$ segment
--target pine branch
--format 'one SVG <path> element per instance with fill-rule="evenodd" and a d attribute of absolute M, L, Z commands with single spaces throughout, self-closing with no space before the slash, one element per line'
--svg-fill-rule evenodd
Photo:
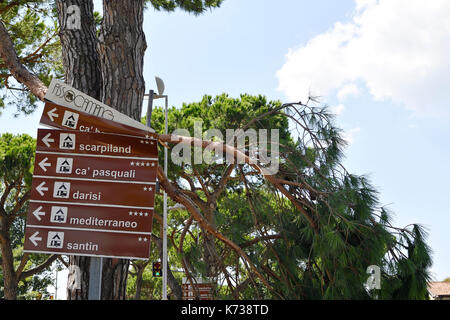
<path fill-rule="evenodd" d="M 55 255 L 51 255 L 48 259 L 38 266 L 29 270 L 23 272 L 22 271 L 18 277 L 18 281 L 23 280 L 33 275 L 42 271 L 48 267 L 57 259 L 58 259 L 59 255 L 53 254 Z"/>
<path fill-rule="evenodd" d="M 8 32 L 2 20 L 0 20 L 0 56 L 9 70 L 16 80 L 26 86 L 30 91 L 32 93 L 41 100 L 43 101 L 47 88 L 37 76 L 32 73 L 21 63 L 19 58 L 14 48 L 14 45 Z"/>
<path fill-rule="evenodd" d="M 176 186 L 169 181 L 160 167 L 158 167 L 158 179 L 160 182 L 161 186 L 168 194 L 173 200 L 184 205 L 201 227 L 216 238 L 232 248 L 249 264 L 252 270 L 268 289 L 273 290 L 272 286 L 268 283 L 266 279 L 260 274 L 256 267 L 242 249 L 236 244 L 214 228 L 203 216 L 198 209 L 192 200 L 183 194 L 181 190 L 178 190 Z"/>

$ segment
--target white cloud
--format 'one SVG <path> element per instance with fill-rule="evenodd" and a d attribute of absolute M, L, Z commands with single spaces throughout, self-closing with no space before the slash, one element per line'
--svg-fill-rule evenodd
<path fill-rule="evenodd" d="M 346 140 L 349 145 L 353 143 L 355 140 L 355 135 L 361 131 L 361 128 L 357 127 L 355 128 L 353 128 L 344 132 L 343 131 L 342 137 L 345 141 Z"/>
<path fill-rule="evenodd" d="M 340 101 L 344 100 L 349 97 L 352 96 L 356 96 L 360 93 L 359 89 L 355 84 L 351 83 L 344 86 L 338 91 L 337 96 Z"/>
<path fill-rule="evenodd" d="M 298 100 L 298 93 L 308 86 L 315 95 L 328 96 L 336 90 L 340 100 L 359 92 L 356 82 L 364 84 L 375 100 L 390 100 L 420 114 L 446 115 L 450 114 L 450 92 L 448 88 L 450 80 L 450 0 L 355 0 L 355 10 L 350 22 L 344 23 L 338 22 L 328 31 L 316 36 L 305 45 L 295 49 L 290 49 L 286 56 L 286 62 L 277 73 L 280 88 L 290 100 Z"/>
<path fill-rule="evenodd" d="M 336 115 L 340 115 L 344 112 L 345 108 L 346 107 L 342 104 L 341 104 L 334 106 L 330 107 L 330 111 L 334 114 Z"/>

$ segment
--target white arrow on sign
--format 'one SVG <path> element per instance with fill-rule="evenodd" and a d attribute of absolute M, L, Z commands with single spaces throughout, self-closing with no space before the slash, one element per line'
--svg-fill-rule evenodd
<path fill-rule="evenodd" d="M 33 214 L 39 222 L 40 220 L 41 222 L 41 217 L 39 216 L 45 216 L 45 212 L 44 212 L 40 210 L 44 207 L 41 206 L 40 207 L 36 209 L 33 213 Z"/>
<path fill-rule="evenodd" d="M 51 163 L 47 163 L 48 158 L 47 157 L 43 159 L 39 164 L 39 165 L 44 171 L 45 172 L 47 171 L 46 167 L 50 167 L 51 165 Z"/>
<path fill-rule="evenodd" d="M 55 142 L 53 141 L 55 140 L 50 138 L 51 134 L 52 133 L 48 133 L 42 140 L 47 147 L 50 147 L 50 142 Z"/>
<path fill-rule="evenodd" d="M 46 182 L 45 181 L 43 182 L 38 186 L 37 185 L 36 189 L 42 197 L 43 195 L 44 197 L 44 191 L 48 191 L 48 189 L 49 188 L 45 187 Z"/>
<path fill-rule="evenodd" d="M 28 239 L 34 244 L 32 245 L 36 246 L 39 244 L 36 242 L 41 241 L 42 241 L 42 237 L 38 237 L 39 232 L 37 231 Z"/>
<path fill-rule="evenodd" d="M 52 122 L 54 122 L 54 118 L 58 118 L 60 116 L 54 111 L 57 111 L 57 108 L 54 108 L 48 112 L 47 113 L 47 114 Z"/>

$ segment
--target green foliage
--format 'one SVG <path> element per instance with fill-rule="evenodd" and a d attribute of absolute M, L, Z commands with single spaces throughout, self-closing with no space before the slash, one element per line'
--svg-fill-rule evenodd
<path fill-rule="evenodd" d="M 202 14 L 205 10 L 219 7 L 224 0 L 147 0 L 147 3 L 151 4 L 156 10 L 174 11 L 177 7 L 185 11 L 196 14 Z"/>
<path fill-rule="evenodd" d="M 421 227 L 416 225 L 403 229 L 392 227 L 390 210 L 378 205 L 378 193 L 366 176 L 358 176 L 347 172 L 341 165 L 345 143 L 341 136 L 341 130 L 335 127 L 333 115 L 325 108 L 298 105 L 282 108 L 280 102 L 269 102 L 262 96 L 242 95 L 236 99 L 224 94 L 214 97 L 206 96 L 198 103 L 185 104 L 179 109 L 169 109 L 169 133 L 178 128 L 188 129 L 190 135 L 194 136 L 194 122 L 202 120 L 202 132 L 211 128 L 219 129 L 224 137 L 226 129 L 249 128 L 280 129 L 280 169 L 276 176 L 295 200 L 289 200 L 259 175 L 252 174 L 253 169 L 247 165 L 241 165 L 234 169 L 224 191 L 214 204 L 214 224 L 218 231 L 242 248 L 257 268 L 269 282 L 272 288 L 268 289 L 257 279 L 233 250 L 229 250 L 222 242 L 216 241 L 215 248 L 228 272 L 221 271 L 217 276 L 218 282 L 217 298 L 235 298 L 225 279 L 232 276 L 238 285 L 244 285 L 239 294 L 239 298 L 294 299 L 370 299 L 376 296 L 383 299 L 427 299 L 426 283 L 429 279 L 429 268 L 431 264 L 431 252 L 425 241 L 426 235 Z M 223 163 L 175 166 L 170 160 L 169 177 L 178 183 L 180 189 L 194 191 L 200 204 L 208 202 L 208 193 L 214 192 L 228 164 Z M 205 265 L 201 239 L 206 231 L 191 226 L 185 236 L 181 255 L 176 257 L 188 259 L 193 273 L 206 275 L 210 268 Z M 369 265 L 378 265 L 382 270 L 381 290 L 367 291 L 365 284 L 369 276 L 365 271 Z M 178 243 L 180 233 L 190 215 L 185 210 L 172 215 L 170 232 L 174 232 L 174 243 Z M 163 132 L 164 114 L 161 108 L 153 110 L 152 127 L 158 132 Z M 305 216 L 310 215 L 316 227 Z M 304 209 L 301 213 L 295 203 Z"/>
<path fill-rule="evenodd" d="M 17 299 L 22 300 L 35 300 L 40 296 L 45 297 L 49 297 L 48 287 L 55 284 L 54 274 L 49 267 L 40 273 L 32 276 L 24 280 L 19 281 L 18 286 Z M 44 255 L 32 254 L 29 258 L 28 262 L 26 266 L 27 269 L 34 267 L 45 261 L 48 256 Z M 20 263 L 20 259 L 23 255 L 23 246 L 18 246 L 13 250 L 14 260 L 14 265 L 16 269 Z M 2 285 L 0 285 L 0 297 L 4 296 L 4 289 Z M 3 274 L 0 267 L 0 284 L 3 284 Z"/>
<path fill-rule="evenodd" d="M 7 133 L 0 135 L 0 176 L 3 182 L 7 182 L 8 184 L 18 182 L 22 179 L 29 187 L 31 183 L 35 149 L 36 143 L 34 139 L 28 135 L 25 134 L 21 135 L 14 135 Z"/>
<path fill-rule="evenodd" d="M 21 200 L 26 198 L 31 186 L 31 181 L 35 154 L 36 142 L 33 138 L 25 134 L 17 135 L 6 133 L 0 136 L 0 221 L 3 227 L 7 225 L 8 234 L 6 238 L 4 234 L 0 235 L 3 239 L 7 238 L 10 247 L 4 249 L 12 251 L 14 269 L 17 269 L 23 257 L 23 244 L 26 216 L 28 208 L 28 202 L 22 202 Z M 53 281 L 51 273 L 48 268 L 38 275 L 34 275 L 18 283 L 17 299 L 32 299 L 37 297 L 37 293 L 48 294 L 47 287 Z M 25 270 L 35 267 L 45 261 L 49 257 L 46 255 L 30 254 L 25 266 Z M 0 267 L 0 297 L 4 296 L 3 279 L 3 271 Z M 0 258 L 7 259 L 1 254 L 0 252 Z"/>
<path fill-rule="evenodd" d="M 298 104 L 283 106 L 278 101 L 272 102 L 261 96 L 242 95 L 236 99 L 223 94 L 215 97 L 204 96 L 200 102 L 185 104 L 179 109 L 169 109 L 169 133 L 178 128 L 186 128 L 193 137 L 195 121 L 202 120 L 202 132 L 211 128 L 218 129 L 225 138 L 227 129 L 247 128 L 256 129 L 280 129 L 280 169 L 275 177 L 280 185 L 276 187 L 247 165 L 239 165 L 234 168 L 220 195 L 211 201 L 211 195 L 220 185 L 228 164 L 217 162 L 211 165 L 202 164 L 177 166 L 169 160 L 169 178 L 198 205 L 202 213 L 219 232 L 240 246 L 269 286 L 264 285 L 241 256 L 220 241 L 213 241 L 215 266 L 206 263 L 207 233 L 194 222 L 186 228 L 190 215 L 185 209 L 169 213 L 170 255 L 171 267 L 178 270 L 186 266 L 191 274 L 197 276 L 210 276 L 218 283 L 217 298 L 278 299 L 369 299 L 377 296 L 383 299 L 423 299 L 427 297 L 426 284 L 431 263 L 431 251 L 426 242 L 426 234 L 420 226 L 412 225 L 402 229 L 391 226 L 391 215 L 387 209 L 379 207 L 377 191 L 366 177 L 350 174 L 342 165 L 345 143 L 329 109 Z M 22 63 L 47 85 L 52 77 L 63 75 L 54 3 L 48 0 L 30 1 L 20 0 L 0 3 L 0 15 L 11 37 Z M 0 136 L 0 169 L 2 181 L 0 188 L 3 196 L 10 185 L 15 186 L 5 198 L 2 210 L 10 214 L 15 206 L 16 195 L 24 194 L 30 186 L 35 143 L 30 137 L 6 135 Z M 29 113 L 36 108 L 36 98 L 13 79 L 0 58 L 0 108 L 15 104 L 18 112 Z M 196 14 L 220 6 L 223 0 L 148 0 L 145 4 L 159 10 L 172 11 L 178 8 Z M 23 236 L 24 215 L 27 209 L 23 205 L 10 227 L 16 267 L 21 253 L 20 240 Z M 366 270 L 369 265 L 379 265 L 382 271 L 381 290 L 369 291 L 363 286 L 368 277 Z M 148 267 L 144 273 L 144 286 L 148 289 L 142 296 L 157 298 L 160 291 L 160 279 L 148 278 Z M 152 126 L 157 132 L 164 132 L 164 113 L 160 107 L 153 111 Z M 22 289 L 21 293 L 42 289 L 46 284 L 35 277 Z M 42 256 L 32 255 L 27 268 L 42 262 Z M 156 196 L 155 212 L 162 212 L 161 196 Z M 160 224 L 155 222 L 154 234 L 159 236 Z M 158 253 L 154 245 L 151 256 L 158 260 Z M 101 22 L 101 15 L 95 14 L 96 25 Z M 130 276 L 129 290 L 133 289 L 134 279 Z M 164 151 L 160 148 L 160 160 Z M 182 231 L 185 239 L 181 244 Z"/>
<path fill-rule="evenodd" d="M 215 97 L 205 95 L 200 102 L 188 103 L 184 103 L 180 109 L 172 108 L 168 109 L 168 133 L 173 132 L 177 129 L 187 129 L 191 137 L 194 137 L 194 123 L 198 121 L 202 121 L 201 134 L 212 127 L 220 131 L 224 139 L 227 137 L 226 129 L 234 129 L 243 128 L 248 122 L 272 109 L 279 107 L 282 103 L 269 101 L 262 95 L 254 96 L 243 94 L 238 98 L 233 98 L 224 93 Z M 262 128 L 266 128 L 279 129 L 280 143 L 287 143 L 290 138 L 287 118 L 277 114 L 268 118 L 264 118 L 259 121 L 250 127 L 255 129 Z M 160 133 L 164 132 L 164 110 L 160 106 L 153 109 L 151 125 L 156 131 Z M 183 170 L 191 171 L 190 167 L 181 168 L 169 161 L 169 177 L 172 179 L 177 179 Z M 208 170 L 217 170 L 215 177 L 220 178 L 221 170 L 223 170 L 223 166 L 219 166 L 213 169 L 209 166 Z M 206 170 L 207 165 L 201 165 L 197 167 L 200 170 Z M 194 149 L 192 149 L 191 156 L 191 163 L 194 163 Z M 160 148 L 159 158 L 163 160 L 163 149 Z M 145 117 L 142 121 L 146 121 Z"/>

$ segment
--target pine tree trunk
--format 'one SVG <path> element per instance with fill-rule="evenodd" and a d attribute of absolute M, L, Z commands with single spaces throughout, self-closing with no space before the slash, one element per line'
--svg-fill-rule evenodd
<path fill-rule="evenodd" d="M 203 247 L 204 261 L 206 265 L 206 276 L 210 278 L 217 276 L 217 267 L 218 265 L 215 242 L 215 237 L 205 230 L 203 233 Z M 205 217 L 208 222 L 215 228 L 214 214 L 214 210 L 212 209 L 205 212 Z"/>
<path fill-rule="evenodd" d="M 141 299 L 141 295 L 143 282 L 143 273 L 146 265 L 142 266 L 139 266 L 137 271 L 136 278 L 136 290 L 134 298 L 134 300 L 139 300 Z"/>
<path fill-rule="evenodd" d="M 118 259 L 104 258 L 103 261 L 102 287 L 101 298 L 103 300 L 125 300 L 126 296 L 126 292 L 128 275 L 129 264 L 129 260 L 123 259 Z"/>
<path fill-rule="evenodd" d="M 97 44 L 98 42 L 93 14 L 93 4 L 92 0 L 56 0 L 60 30 L 60 39 L 62 47 L 62 59 L 65 72 L 65 82 L 75 88 L 94 98 L 101 99 L 102 79 L 99 57 L 97 50 Z M 71 20 L 76 13 L 68 14 L 67 9 L 72 5 L 76 5 L 80 10 L 80 29 L 73 29 L 70 25 Z"/>
<path fill-rule="evenodd" d="M 136 289 L 134 297 L 134 300 L 140 300 L 141 298 L 142 288 L 144 283 L 143 276 L 145 270 L 149 263 L 149 260 L 148 260 L 144 262 L 136 262 L 133 264 L 134 268 L 136 271 Z"/>
<path fill-rule="evenodd" d="M 7 218 L 0 218 L 0 255 L 2 263 L 2 270 L 3 274 L 4 294 L 6 299 L 11 300 L 17 300 L 17 282 L 16 275 L 14 269 L 14 261 L 11 243 L 9 233 L 9 228 L 10 224 L 7 220 Z"/>
<path fill-rule="evenodd" d="M 182 290 L 181 286 L 178 282 L 171 271 L 168 263 L 167 274 L 167 283 L 171 290 L 171 298 L 174 300 L 181 300 L 182 298 Z M 152 236 L 152 241 L 154 241 L 158 248 L 160 261 L 163 261 L 163 241 L 162 239 L 155 236 Z"/>
<path fill-rule="evenodd" d="M 143 97 L 145 90 L 145 85 L 143 77 L 143 62 L 146 45 L 145 36 L 142 28 L 143 20 L 144 0 L 128 0 L 104 1 L 103 21 L 99 38 L 97 38 L 93 16 L 93 1 L 73 0 L 68 1 L 56 0 L 60 25 L 60 35 L 62 46 L 63 63 L 66 75 L 66 83 L 135 119 L 140 121 Z M 102 292 L 102 299 L 125 299 L 129 261 L 124 259 L 103 259 Z M 81 290 L 68 290 L 68 299 L 87 299 L 89 280 L 89 273 L 90 257 L 70 257 L 70 264 L 78 267 L 81 272 Z M 81 23 L 79 29 L 68 28 L 67 21 L 71 18 L 66 9 L 71 5 L 76 5 L 80 10 Z"/>
<path fill-rule="evenodd" d="M 99 49 L 103 82 L 103 91 L 102 102 L 115 108 L 119 111 L 139 121 L 141 117 L 142 104 L 145 91 L 145 84 L 143 76 L 143 67 L 145 50 L 147 46 L 143 29 L 143 20 L 144 0 L 135 0 L 131 1 L 123 0 L 118 1 L 103 1 L 104 11 L 104 15 L 99 38 Z"/>

